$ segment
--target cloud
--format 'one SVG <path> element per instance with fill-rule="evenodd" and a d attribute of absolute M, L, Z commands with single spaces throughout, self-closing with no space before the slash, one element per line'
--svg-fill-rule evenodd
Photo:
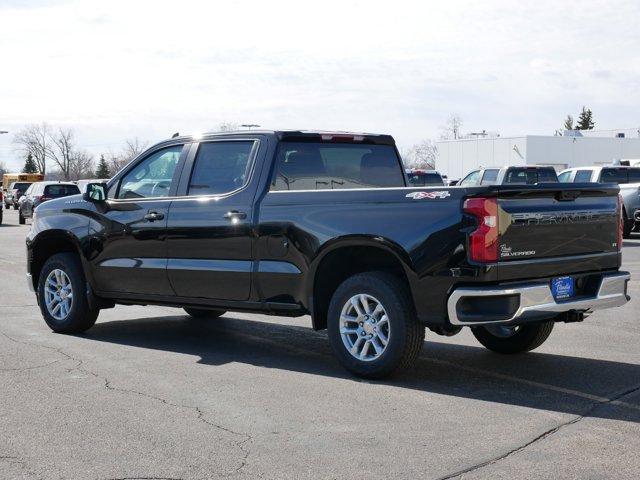
<path fill-rule="evenodd" d="M 145 1 L 19 2 L 5 0 L 0 18 L 0 50 L 5 71 L 0 78 L 0 127 L 15 130 L 23 124 L 44 121 L 77 127 L 79 139 L 95 151 L 134 135 L 154 141 L 176 132 L 207 130 L 226 120 L 278 128 L 350 129 L 392 133 L 405 146 L 436 135 L 449 112 L 459 112 L 468 130 L 500 131 L 503 135 L 553 133 L 567 113 L 574 113 L 584 104 L 591 107 L 600 128 L 611 120 L 618 127 L 640 123 L 636 110 L 627 106 L 640 104 L 637 85 L 640 80 L 640 5 L 632 0 L 618 2 L 613 6 L 606 2 L 536 2 L 530 5 L 503 1 L 476 2 L 372 1 L 325 1 L 320 4 L 295 1 L 184 2 L 179 3 Z M 15 161 L 9 149 L 11 139 L 0 137 L 0 160 Z"/>

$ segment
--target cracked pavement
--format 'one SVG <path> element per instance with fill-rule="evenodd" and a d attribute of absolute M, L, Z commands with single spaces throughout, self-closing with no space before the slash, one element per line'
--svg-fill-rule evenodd
<path fill-rule="evenodd" d="M 18 226 L 16 211 L 7 211 L 0 232 L 0 382 L 0 479 L 190 479 L 227 478 L 328 479 L 425 478 L 429 479 L 574 478 L 640 478 L 640 330 L 638 313 L 640 302 L 640 238 L 625 242 L 624 267 L 632 272 L 631 303 L 620 309 L 595 313 L 582 324 L 559 324 L 543 347 L 528 355 L 501 357 L 485 351 L 467 331 L 451 339 L 427 332 L 427 342 L 414 372 L 388 382 L 361 381 L 346 374 L 332 357 L 325 333 L 310 330 L 308 317 L 294 319 L 231 313 L 217 320 L 193 320 L 177 309 L 158 307 L 120 307 L 102 312 L 95 327 L 82 336 L 63 336 L 49 332 L 24 282 L 24 236 L 29 226 Z"/>

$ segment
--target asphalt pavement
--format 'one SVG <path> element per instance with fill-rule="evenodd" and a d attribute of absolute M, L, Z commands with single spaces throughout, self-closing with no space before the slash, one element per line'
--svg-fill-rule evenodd
<path fill-rule="evenodd" d="M 191 479 L 224 478 L 312 479 L 585 478 L 639 479 L 640 467 L 640 238 L 624 241 L 623 268 L 632 272 L 631 302 L 622 308 L 598 312 L 579 324 L 557 324 L 549 340 L 533 353 L 507 357 L 487 352 L 467 331 L 448 339 L 429 332 L 415 370 L 391 381 L 362 381 L 347 374 L 332 356 L 325 332 L 312 332 L 308 316 L 296 319 L 232 313 L 215 320 L 192 319 L 176 308 L 120 306 L 101 312 L 96 325 L 82 336 L 52 334 L 41 318 L 34 295 L 26 289 L 24 238 L 30 226 L 18 226 L 17 212 L 9 210 L 0 229 L 0 479 Z"/>

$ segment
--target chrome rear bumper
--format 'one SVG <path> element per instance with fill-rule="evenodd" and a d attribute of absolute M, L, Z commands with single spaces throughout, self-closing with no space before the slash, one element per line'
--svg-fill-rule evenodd
<path fill-rule="evenodd" d="M 630 274 L 626 272 L 620 272 L 613 274 L 608 274 L 603 276 L 595 296 L 586 298 L 582 297 L 575 300 L 556 302 L 552 294 L 549 282 L 521 284 L 502 288 L 490 287 L 464 287 L 454 290 L 448 299 L 447 306 L 449 321 L 453 325 L 514 324 L 524 321 L 546 318 L 563 312 L 576 311 L 582 312 L 616 307 L 623 305 L 628 302 L 630 298 L 627 294 L 627 283 L 630 278 Z M 499 301 L 501 297 L 511 300 L 518 307 L 504 318 L 493 320 L 484 320 L 477 315 L 475 319 L 471 319 L 461 311 L 460 300 L 477 298 L 478 297 L 491 297 Z"/>

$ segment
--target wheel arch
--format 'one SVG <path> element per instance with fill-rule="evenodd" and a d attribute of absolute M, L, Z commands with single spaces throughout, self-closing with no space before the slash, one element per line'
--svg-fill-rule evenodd
<path fill-rule="evenodd" d="M 29 242 L 28 249 L 28 253 L 29 271 L 32 276 L 33 287 L 37 290 L 40 273 L 47 259 L 56 254 L 66 252 L 78 254 L 86 279 L 89 280 L 89 277 L 79 241 L 74 235 L 67 231 L 58 229 L 44 231 L 38 234 L 34 239 Z"/>
<path fill-rule="evenodd" d="M 409 255 L 401 246 L 389 239 L 377 236 L 354 235 L 335 239 L 325 245 L 310 265 L 306 291 L 313 328 L 317 330 L 326 328 L 327 322 L 328 305 L 332 295 L 340 284 L 350 276 L 367 271 L 385 271 L 393 274 L 399 278 L 409 289 L 411 300 L 415 307 L 413 292 L 411 287 L 415 275 Z"/>

